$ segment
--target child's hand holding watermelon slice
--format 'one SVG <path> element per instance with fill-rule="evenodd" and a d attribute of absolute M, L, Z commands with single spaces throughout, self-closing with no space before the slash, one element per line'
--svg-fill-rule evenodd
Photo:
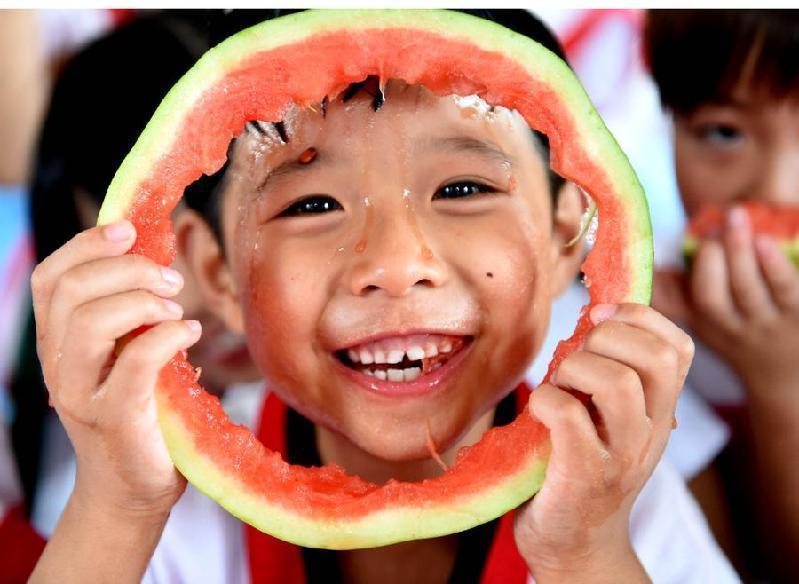
<path fill-rule="evenodd" d="M 31 279 L 37 327 L 38 351 L 51 401 L 65 427 L 78 457 L 76 485 L 66 511 L 44 555 L 83 558 L 76 550 L 101 534 L 109 553 L 133 545 L 153 550 L 169 511 L 185 488 L 186 480 L 174 469 L 157 424 L 153 388 L 159 370 L 175 353 L 197 342 L 200 334 L 199 322 L 181 320 L 182 308 L 167 298 L 178 293 L 184 283 L 178 273 L 140 256 L 122 255 L 132 246 L 136 235 L 131 223 L 125 222 L 89 229 L 74 238 L 37 267 Z M 117 339 L 143 325 L 156 325 L 130 341 L 118 354 L 114 353 Z M 127 574 L 140 573 L 144 565 L 120 565 L 112 575 L 117 582 Z M 76 562 L 64 562 L 79 574 L 88 567 Z M 121 531 L 115 528 L 121 521 L 129 528 Z M 68 573 L 57 576 L 60 581 L 68 580 Z"/>
<path fill-rule="evenodd" d="M 612 581 L 601 575 L 613 574 L 612 582 L 647 581 L 630 544 L 627 533 L 632 504 L 659 460 L 673 425 L 676 401 L 693 355 L 693 345 L 689 337 L 671 322 L 647 306 L 627 304 L 619 306 L 599 305 L 592 310 L 591 317 L 598 325 L 588 336 L 583 349 L 568 356 L 553 375 L 552 383 L 543 385 L 533 392 L 530 402 L 531 412 L 548 426 L 551 432 L 552 452 L 546 480 L 540 492 L 523 510 L 516 522 L 516 543 L 539 582 L 551 581 L 562 582 Z M 593 406 L 584 407 L 588 395 Z M 581 393 L 570 393 L 561 388 L 573 389 Z M 597 580 L 586 578 L 587 573 L 595 575 Z"/>
<path fill-rule="evenodd" d="M 799 367 L 794 366 L 795 358 L 799 353 L 799 271 L 774 237 L 754 229 L 749 213 L 762 214 L 764 209 L 751 206 L 727 208 L 716 235 L 700 240 L 693 254 L 691 270 L 686 275 L 663 273 L 656 275 L 655 304 L 671 316 L 685 323 L 737 372 L 748 389 L 754 405 L 795 409 L 796 389 L 799 385 Z M 772 210 L 773 221 L 779 221 L 779 210 Z"/>

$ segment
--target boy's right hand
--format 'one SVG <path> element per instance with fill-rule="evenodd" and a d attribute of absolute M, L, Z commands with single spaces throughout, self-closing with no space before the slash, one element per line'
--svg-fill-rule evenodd
<path fill-rule="evenodd" d="M 154 389 L 160 369 L 177 353 L 199 340 L 201 326 L 195 321 L 182 321 L 182 308 L 167 298 L 176 295 L 184 283 L 180 274 L 141 256 L 126 254 L 137 237 L 133 226 L 127 220 L 90 229 L 77 235 L 36 267 L 31 278 L 37 335 L 37 347 L 49 395 L 76 451 L 77 475 L 73 497 L 87 505 L 117 514 L 166 515 L 185 489 L 185 480 L 172 465 L 157 422 Z M 119 353 L 115 352 L 118 339 L 145 324 L 153 327 L 129 341 Z"/>

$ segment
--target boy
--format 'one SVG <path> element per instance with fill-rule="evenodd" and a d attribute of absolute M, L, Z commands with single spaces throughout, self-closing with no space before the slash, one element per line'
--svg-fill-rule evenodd
<path fill-rule="evenodd" d="M 673 114 L 676 171 L 680 193 L 688 220 L 704 203 L 729 206 L 727 229 L 719 239 L 702 242 L 689 274 L 661 273 L 656 278 L 654 306 L 676 320 L 686 323 L 698 339 L 697 358 L 687 380 L 690 386 L 723 411 L 734 411 L 737 428 L 727 466 L 726 489 L 730 509 L 717 509 L 724 496 L 714 485 L 712 474 L 697 478 L 694 490 L 713 521 L 717 533 L 725 531 L 726 513 L 734 510 L 741 551 L 748 551 L 749 568 L 770 578 L 799 579 L 799 470 L 795 463 L 799 440 L 799 273 L 768 237 L 753 237 L 747 217 L 735 204 L 745 201 L 762 201 L 780 205 L 799 205 L 799 67 L 799 15 L 794 11 L 651 11 L 648 16 L 646 54 L 665 107 Z"/>
<path fill-rule="evenodd" d="M 542 149 L 518 114 L 499 108 L 488 117 L 464 115 L 459 100 L 435 97 L 422 88 L 391 81 L 378 108 L 368 82 L 347 102 L 336 100 L 323 112 L 297 111 L 282 144 L 264 152 L 261 131 L 246 131 L 234 145 L 219 191 L 217 230 L 197 220 L 189 261 L 211 309 L 235 331 L 245 331 L 256 362 L 278 395 L 312 421 L 309 440 L 323 463 L 335 463 L 371 481 L 418 480 L 439 472 L 424 441 L 429 431 L 446 461 L 492 425 L 495 404 L 515 388 L 542 341 L 552 298 L 575 276 L 579 253 L 565 245 L 577 231 L 582 207 L 576 189 L 568 186 L 553 194 Z M 39 266 L 33 280 L 42 360 L 51 394 L 78 451 L 79 467 L 75 491 L 32 580 L 80 580 L 85 574 L 116 581 L 140 579 L 168 514 L 186 484 L 168 458 L 156 424 L 152 388 L 158 369 L 175 353 L 200 337 L 197 323 L 181 322 L 181 310 L 167 299 L 177 292 L 163 268 L 120 256 L 136 238 L 130 225 L 125 222 L 86 231 Z M 592 315 L 598 325 L 581 350 L 564 361 L 551 384 L 535 390 L 529 409 L 551 429 L 553 452 L 544 488 L 519 515 L 514 533 L 518 549 L 538 581 L 646 581 L 647 577 L 629 543 L 629 516 L 633 501 L 657 463 L 671 427 L 675 401 L 693 349 L 684 333 L 646 306 L 597 306 Z M 461 550 L 458 535 L 377 549 L 341 552 L 335 565 L 344 581 L 441 582 L 451 576 Z M 388 353 L 416 350 L 444 355 L 440 369 L 431 372 L 387 366 Z M 116 338 L 144 323 L 157 325 L 129 343 L 115 360 L 109 361 Z M 602 420 L 596 424 L 580 401 L 562 387 L 589 394 Z M 105 545 L 102 559 L 91 553 L 98 540 Z"/>

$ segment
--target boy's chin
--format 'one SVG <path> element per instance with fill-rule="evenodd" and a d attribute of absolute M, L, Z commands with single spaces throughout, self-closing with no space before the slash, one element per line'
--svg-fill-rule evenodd
<path fill-rule="evenodd" d="M 480 416 L 475 420 L 465 417 L 460 417 L 451 412 L 449 416 L 437 416 L 436 420 L 424 419 L 378 419 L 373 416 L 364 423 L 347 424 L 345 431 L 331 431 L 332 439 L 339 442 L 334 451 L 347 454 L 334 461 L 350 472 L 374 482 L 383 482 L 390 478 L 406 481 L 416 481 L 440 475 L 443 471 L 440 460 L 450 467 L 453 463 L 458 449 L 477 441 L 484 431 L 484 416 Z M 378 474 L 371 475 L 371 468 Z"/>

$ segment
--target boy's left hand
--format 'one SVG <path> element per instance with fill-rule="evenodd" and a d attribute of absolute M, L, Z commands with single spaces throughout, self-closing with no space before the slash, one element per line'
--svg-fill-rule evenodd
<path fill-rule="evenodd" d="M 582 349 L 570 354 L 555 371 L 552 381 L 537 388 L 530 397 L 530 412 L 550 429 L 552 449 L 546 479 L 540 492 L 518 513 L 514 532 L 518 547 L 539 584 L 549 581 L 585 582 L 647 580 L 632 549 L 628 531 L 629 517 L 633 502 L 658 463 L 674 423 L 675 404 L 693 356 L 693 344 L 689 336 L 649 306 L 633 304 L 595 306 L 590 314 L 596 325 L 588 335 Z"/>

